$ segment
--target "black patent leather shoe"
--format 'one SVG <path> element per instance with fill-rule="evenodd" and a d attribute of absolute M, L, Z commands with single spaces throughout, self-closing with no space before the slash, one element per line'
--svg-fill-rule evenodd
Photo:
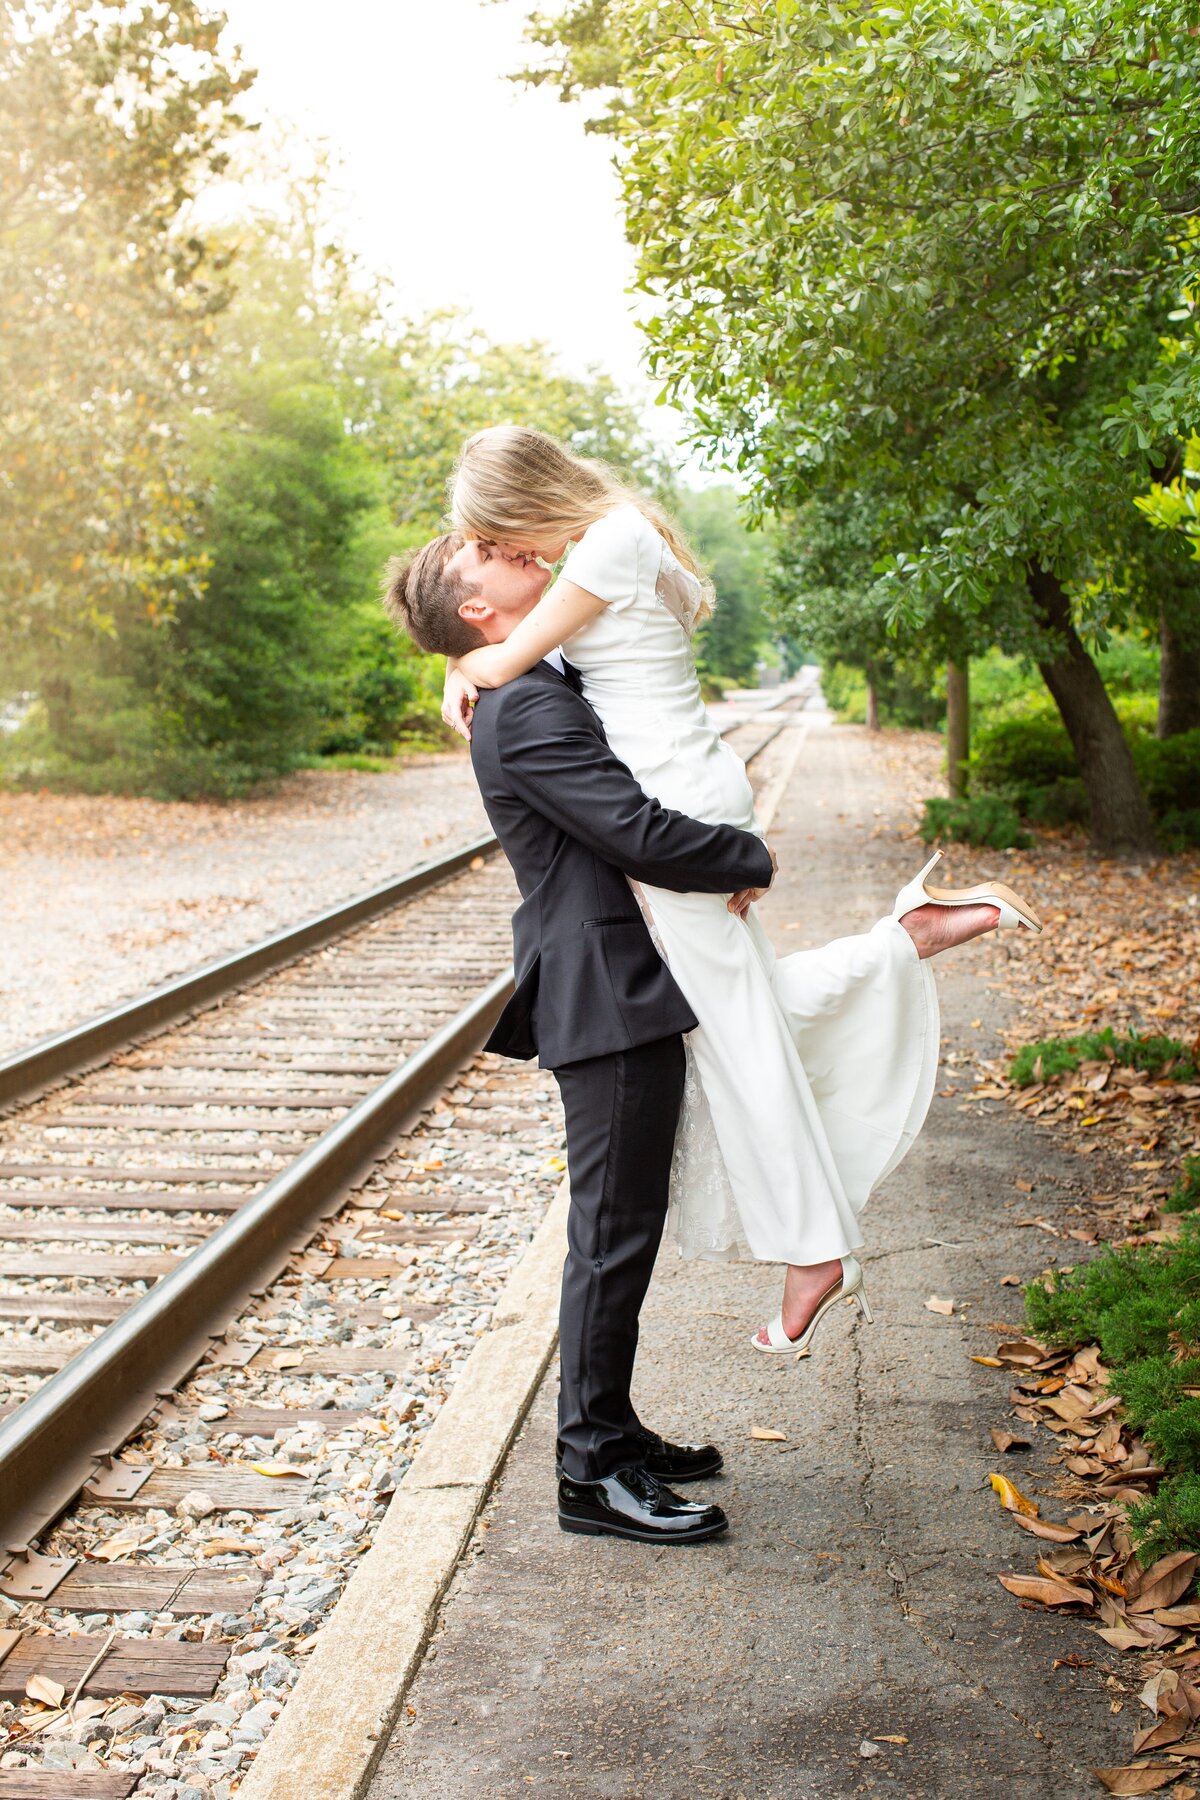
<path fill-rule="evenodd" d="M 650 1474 L 667 1483 L 684 1483 L 704 1479 L 720 1472 L 723 1467 L 723 1456 L 715 1445 L 673 1444 L 655 1433 L 645 1432 L 643 1436 L 646 1446 L 644 1466 Z"/>
<path fill-rule="evenodd" d="M 643 1462 L 646 1469 L 659 1480 L 670 1484 L 685 1483 L 705 1479 L 720 1473 L 723 1467 L 723 1455 L 715 1445 L 679 1445 L 671 1443 L 655 1433 L 643 1431 L 640 1437 L 645 1446 Z M 561 1480 L 564 1472 L 560 1453 L 556 1458 L 556 1475 Z"/>
<path fill-rule="evenodd" d="M 558 1519 L 563 1531 L 587 1535 L 610 1535 L 647 1542 L 668 1544 L 697 1542 L 714 1537 L 728 1529 L 728 1519 L 719 1506 L 684 1500 L 643 1468 L 635 1465 L 594 1481 L 579 1482 L 562 1476 L 558 1490 Z"/>

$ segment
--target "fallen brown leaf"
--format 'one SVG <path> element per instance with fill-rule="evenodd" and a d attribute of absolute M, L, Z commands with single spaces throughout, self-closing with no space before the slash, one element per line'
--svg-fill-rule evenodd
<path fill-rule="evenodd" d="M 944 1299 L 932 1294 L 924 1304 L 926 1310 L 944 1316 L 953 1316 L 956 1309 L 956 1302 L 952 1299 Z"/>
<path fill-rule="evenodd" d="M 1128 1607 L 1129 1613 L 1152 1613 L 1157 1609 L 1170 1607 L 1188 1591 L 1193 1582 L 1200 1559 L 1194 1552 L 1178 1551 L 1159 1559 L 1143 1574 Z"/>
<path fill-rule="evenodd" d="M 1130 1765 L 1119 1768 L 1095 1768 L 1092 1772 L 1101 1782 L 1109 1793 L 1118 1796 L 1138 1796 L 1156 1791 L 1168 1785 L 1175 1779 L 1178 1772 L 1172 1765 Z"/>
<path fill-rule="evenodd" d="M 1147 1750 L 1158 1749 L 1177 1742 L 1186 1736 L 1191 1728 L 1191 1719 L 1187 1712 L 1183 1711 L 1157 1720 L 1135 1736 L 1132 1747 L 1135 1756 Z"/>
<path fill-rule="evenodd" d="M 1054 1577 L 1000 1574 L 998 1579 L 1005 1588 L 1019 1598 L 1032 1600 L 1049 1607 L 1070 1604 L 1092 1605 L 1092 1596 L 1088 1590 Z"/>
<path fill-rule="evenodd" d="M 137 1549 L 143 1534 L 137 1530 L 129 1530 L 120 1532 L 106 1540 L 89 1553 L 92 1558 L 109 1562 L 114 1562 L 132 1554 Z"/>
<path fill-rule="evenodd" d="M 750 1438 L 757 1441 L 772 1442 L 787 1442 L 786 1434 L 773 1429 L 756 1426 L 752 1426 L 750 1432 Z"/>
<path fill-rule="evenodd" d="M 64 1685 L 46 1676 L 34 1674 L 27 1680 L 24 1691 L 27 1698 L 44 1703 L 57 1709 L 61 1706 L 66 1690 Z"/>
<path fill-rule="evenodd" d="M 989 1431 L 996 1449 L 1002 1453 L 1006 1453 L 1014 1449 L 1028 1449 L 1031 1441 L 999 1428 L 994 1427 Z"/>
<path fill-rule="evenodd" d="M 1036 1503 L 1027 1498 L 1004 1474 L 990 1473 L 989 1480 L 991 1485 L 1005 1509 L 1031 1517 L 1037 1517 L 1039 1510 Z"/>
<path fill-rule="evenodd" d="M 1080 1530 L 1012 1511 L 1013 1522 L 1037 1537 L 1060 1544 L 1077 1543 L 1083 1534 Z"/>

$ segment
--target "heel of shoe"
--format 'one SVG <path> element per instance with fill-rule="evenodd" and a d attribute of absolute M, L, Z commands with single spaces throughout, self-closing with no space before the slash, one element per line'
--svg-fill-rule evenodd
<path fill-rule="evenodd" d="M 940 849 L 935 851 L 921 871 L 908 882 L 897 894 L 893 910 L 893 917 L 899 919 L 907 912 L 928 903 L 929 897 L 925 891 L 925 881 L 942 857 L 943 853 Z"/>
<path fill-rule="evenodd" d="M 596 1523 L 559 1512 L 558 1517 L 558 1522 L 561 1529 L 566 1532 L 581 1535 L 604 1535 L 602 1527 Z"/>
<path fill-rule="evenodd" d="M 856 1302 L 860 1316 L 867 1324 L 874 1324 L 874 1314 L 864 1287 L 860 1285 L 854 1292 L 853 1296 Z"/>

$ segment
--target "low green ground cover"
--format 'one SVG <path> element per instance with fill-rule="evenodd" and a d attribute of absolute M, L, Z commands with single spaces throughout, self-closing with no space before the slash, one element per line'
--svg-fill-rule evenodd
<path fill-rule="evenodd" d="M 1101 1030 L 1067 1037 L 1054 1037 L 1022 1046 L 1010 1061 L 1009 1076 L 1019 1087 L 1075 1070 L 1085 1061 L 1109 1060 L 1141 1071 L 1156 1079 L 1195 1080 L 1200 1073 L 1190 1048 L 1181 1041 L 1164 1035 L 1118 1034 L 1109 1025 Z"/>
<path fill-rule="evenodd" d="M 1106 1249 L 1086 1266 L 1045 1277 L 1026 1291 L 1026 1317 L 1031 1330 L 1043 1340 L 1075 1346 L 1096 1342 L 1109 1373 L 1112 1390 L 1121 1396 L 1129 1424 L 1140 1433 L 1165 1474 L 1156 1491 L 1130 1509 L 1130 1523 L 1138 1553 L 1145 1563 L 1175 1549 L 1200 1550 L 1200 1218 L 1189 1211 L 1200 1203 L 1200 1158 L 1188 1158 L 1171 1202 L 1188 1209 L 1177 1243 Z"/>

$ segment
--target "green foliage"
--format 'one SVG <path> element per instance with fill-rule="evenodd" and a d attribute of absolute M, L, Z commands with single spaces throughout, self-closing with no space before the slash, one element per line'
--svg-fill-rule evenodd
<path fill-rule="evenodd" d="M 862 670 L 838 660 L 822 665 L 820 677 L 822 693 L 827 703 L 841 721 L 854 723 L 864 723 L 867 715 L 867 680 Z"/>
<path fill-rule="evenodd" d="M 268 361 L 230 382 L 226 407 L 196 427 L 196 464 L 210 474 L 205 533 L 210 563 L 203 595 L 182 605 L 154 700 L 168 731 L 162 759 L 164 778 L 175 795 L 240 793 L 261 779 L 285 773 L 318 742 L 329 703 L 331 678 L 345 651 L 344 630 L 352 601 L 369 584 L 373 570 L 357 558 L 359 519 L 378 504 L 378 484 L 363 448 L 347 437 L 336 391 L 310 366 L 281 367 Z"/>
<path fill-rule="evenodd" d="M 926 799 L 919 832 L 926 844 L 941 838 L 996 849 L 1027 846 L 1032 840 L 1022 828 L 1019 816 L 1010 803 L 997 794 L 980 793 L 964 798 L 931 797 Z"/>
<path fill-rule="evenodd" d="M 1155 1492 L 1129 1509 L 1129 1521 L 1141 1561 L 1148 1565 L 1161 1556 L 1176 1550 L 1200 1551 L 1200 1473 L 1191 1473 L 1162 1480 Z"/>
<path fill-rule="evenodd" d="M 1200 728 L 1164 739 L 1147 736 L 1134 741 L 1133 748 L 1140 775 L 1152 804 L 1159 811 L 1195 805 L 1200 796 Z"/>
<path fill-rule="evenodd" d="M 1156 1492 L 1131 1510 L 1130 1522 L 1144 1562 L 1175 1548 L 1200 1548 L 1200 1401 L 1184 1390 L 1200 1386 L 1200 1233 L 1189 1217 L 1177 1244 L 1103 1250 L 1095 1260 L 1073 1271 L 1049 1276 L 1026 1290 L 1026 1317 L 1033 1332 L 1051 1341 L 1070 1344 L 1097 1343 L 1110 1370 L 1112 1389 L 1121 1396 L 1132 1425 L 1143 1433 L 1154 1455 L 1170 1472 Z"/>
<path fill-rule="evenodd" d="M 1194 430 L 1187 437 L 1180 472 L 1169 481 L 1152 483 L 1147 495 L 1135 497 L 1135 505 L 1158 528 L 1179 533 L 1188 541 L 1193 558 L 1200 560 L 1200 438 Z"/>
<path fill-rule="evenodd" d="M 234 107 L 251 78 L 217 46 L 223 15 L 194 0 L 167 7 L 9 2 L 0 39 L 0 289 L 4 296 L 0 338 L 0 533 L 5 547 L 0 576 L 0 647 L 18 684 L 63 690 L 49 705 L 57 717 L 83 658 L 108 669 L 107 640 L 141 634 L 171 614 L 179 594 L 196 591 L 204 560 L 193 530 L 197 489 L 179 433 L 179 422 L 203 385 L 215 319 L 227 296 L 222 260 L 187 217 L 190 200 L 225 166 L 228 140 L 242 122 Z"/>
<path fill-rule="evenodd" d="M 729 486 L 714 486 L 696 490 L 682 490 L 675 497 L 675 512 L 715 587 L 716 611 L 696 635 L 697 666 L 702 677 L 751 686 L 769 629 L 764 606 L 766 547 L 763 537 L 748 530 L 741 516 L 736 491 Z"/>
<path fill-rule="evenodd" d="M 1026 1294 L 1026 1316 L 1032 1330 L 1051 1341 L 1063 1343 L 1098 1342 L 1105 1362 L 1114 1368 L 1171 1352 L 1175 1342 L 1193 1345 L 1200 1330 L 1200 1235 L 1188 1221 L 1177 1244 L 1105 1249 L 1091 1262 L 1031 1285 Z"/>
<path fill-rule="evenodd" d="M 1200 1207 L 1200 1156 L 1184 1156 L 1180 1177 L 1168 1198 L 1163 1203 L 1164 1210 L 1175 1213 L 1191 1212 Z"/>
<path fill-rule="evenodd" d="M 1010 795 L 1020 808 L 1026 804 L 1030 791 L 1078 774 L 1076 758 L 1068 735 L 1060 720 L 1047 709 L 1005 718 L 975 734 L 971 761 L 973 786 Z"/>
<path fill-rule="evenodd" d="M 1189 1047 L 1179 1040 L 1160 1035 L 1142 1036 L 1135 1032 L 1117 1035 L 1111 1026 L 1098 1031 L 1065 1038 L 1051 1038 L 1023 1046 L 1010 1061 L 1009 1077 L 1020 1086 L 1075 1070 L 1082 1062 L 1106 1059 L 1137 1069 L 1156 1079 L 1195 1080 L 1199 1071 Z M 1039 1063 L 1041 1073 L 1034 1072 Z"/>
<path fill-rule="evenodd" d="M 975 732 L 971 759 L 972 787 L 1004 798 L 1032 823 L 1054 825 L 1087 821 L 1087 799 L 1076 756 L 1064 726 L 1046 702 L 1010 693 L 992 708 L 993 719 Z M 1161 739 L 1153 735 L 1155 703 L 1152 695 L 1136 691 L 1117 694 L 1116 708 L 1129 741 L 1137 773 L 1167 848 L 1181 848 L 1200 841 L 1200 824 L 1195 803 L 1200 793 L 1200 729 Z"/>

